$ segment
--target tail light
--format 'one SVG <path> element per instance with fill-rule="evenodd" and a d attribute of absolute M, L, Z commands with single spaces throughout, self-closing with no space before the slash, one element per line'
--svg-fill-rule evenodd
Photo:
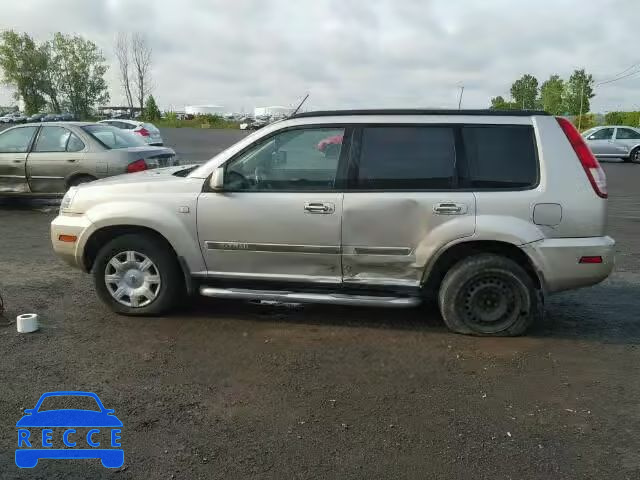
<path fill-rule="evenodd" d="M 603 260 L 601 256 L 583 256 L 579 259 L 579 263 L 584 264 L 599 264 L 603 263 Z"/>
<path fill-rule="evenodd" d="M 150 136 L 150 132 L 146 129 L 143 127 L 139 129 L 141 130 L 137 130 L 137 133 L 141 135 L 141 136 L 148 137 Z"/>
<path fill-rule="evenodd" d="M 556 119 L 570 143 L 578 158 L 596 194 L 602 198 L 607 198 L 608 194 L 607 191 L 606 174 L 578 131 L 570 121 L 564 118 L 558 117 Z"/>
<path fill-rule="evenodd" d="M 128 173 L 133 173 L 143 171 L 148 169 L 148 165 L 146 163 L 144 159 L 139 159 L 128 165 L 126 169 Z"/>

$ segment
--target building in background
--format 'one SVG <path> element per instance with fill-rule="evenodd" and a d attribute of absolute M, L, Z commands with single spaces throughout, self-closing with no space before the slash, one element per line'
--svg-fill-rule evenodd
<path fill-rule="evenodd" d="M 184 111 L 184 113 L 188 115 L 218 115 L 222 116 L 225 112 L 225 107 L 218 105 L 186 105 Z"/>
<path fill-rule="evenodd" d="M 254 107 L 254 116 L 257 117 L 267 116 L 270 117 L 283 117 L 287 116 L 292 113 L 293 109 L 289 107 L 279 106 L 270 106 L 266 107 Z"/>

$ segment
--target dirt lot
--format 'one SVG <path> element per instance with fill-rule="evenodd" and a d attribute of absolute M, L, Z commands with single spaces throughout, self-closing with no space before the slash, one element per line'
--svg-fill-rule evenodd
<path fill-rule="evenodd" d="M 38 334 L 18 335 L 14 323 L 0 327 L 0 417 L 5 432 L 0 437 L 0 478 L 179 478 L 488 478 L 493 479 L 640 478 L 640 295 L 640 243 L 640 165 L 607 163 L 610 193 L 610 234 L 618 240 L 618 264 L 612 278 L 599 286 L 553 297 L 547 302 L 547 321 L 524 338 L 482 339 L 449 334 L 436 311 L 428 308 L 403 311 L 310 306 L 294 309 L 200 299 L 169 318 L 129 319 L 112 314 L 97 300 L 89 277 L 66 266 L 52 254 L 47 228 L 55 213 L 44 204 L 5 202 L 0 208 L 0 286 L 10 317 L 33 310 L 41 315 L 43 326 Z M 97 460 L 42 460 L 34 470 L 17 470 L 13 457 L 17 442 L 15 424 L 25 408 L 32 408 L 42 393 L 53 390 L 87 390 L 96 392 L 123 422 L 124 467 L 116 472 L 103 468 Z M 210 143 L 207 133 L 191 134 Z"/>

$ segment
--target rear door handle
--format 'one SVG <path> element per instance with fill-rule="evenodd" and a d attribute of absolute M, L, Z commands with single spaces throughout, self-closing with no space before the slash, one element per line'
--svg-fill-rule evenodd
<path fill-rule="evenodd" d="M 450 202 L 442 202 L 434 205 L 433 210 L 434 213 L 440 215 L 463 215 L 467 213 L 467 205 L 465 204 Z"/>
<path fill-rule="evenodd" d="M 333 203 L 325 202 L 306 202 L 304 205 L 304 210 L 309 213 L 320 214 L 330 214 L 334 213 L 335 209 L 335 205 Z"/>
<path fill-rule="evenodd" d="M 67 159 L 67 162 L 73 163 L 77 161 L 76 159 Z"/>

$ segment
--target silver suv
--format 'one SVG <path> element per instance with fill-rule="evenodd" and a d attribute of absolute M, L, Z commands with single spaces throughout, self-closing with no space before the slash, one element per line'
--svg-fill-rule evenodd
<path fill-rule="evenodd" d="M 197 292 L 209 297 L 387 307 L 411 307 L 430 297 L 437 297 L 444 322 L 455 332 L 480 335 L 519 335 L 543 315 L 544 294 L 593 285 L 607 278 L 613 267 L 614 240 L 605 235 L 607 196 L 605 174 L 571 122 L 539 112 L 372 110 L 303 113 L 260 129 L 198 168 L 173 167 L 106 179 L 71 189 L 63 199 L 59 216 L 51 223 L 52 244 L 58 255 L 74 266 L 92 274 L 99 297 L 116 312 L 128 315 L 159 315 L 177 304 L 184 294 Z"/>

